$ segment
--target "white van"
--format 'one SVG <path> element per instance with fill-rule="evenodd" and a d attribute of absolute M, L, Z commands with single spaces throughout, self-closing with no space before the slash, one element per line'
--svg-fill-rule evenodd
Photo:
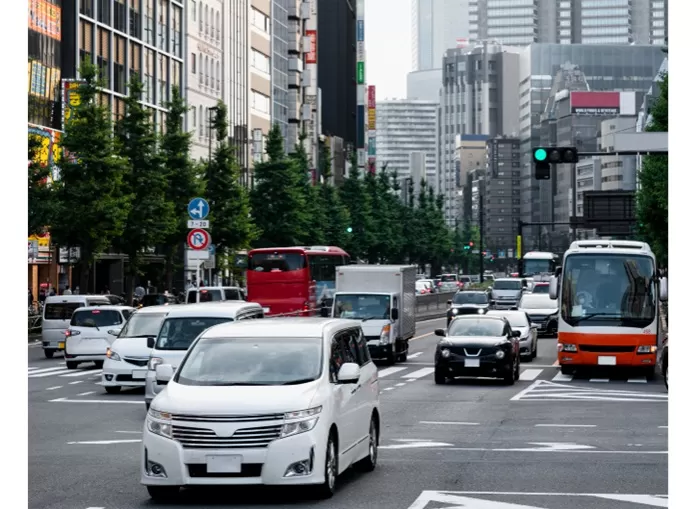
<path fill-rule="evenodd" d="M 148 338 L 148 345 L 153 348 L 150 355 L 146 377 L 145 392 L 145 399 L 147 408 L 158 393 L 164 388 L 166 384 L 159 384 L 155 377 L 156 365 L 163 364 L 178 366 L 186 354 L 193 341 L 205 330 L 220 323 L 252 319 L 264 318 L 264 310 L 259 304 L 246 302 L 212 302 L 210 303 L 190 304 L 182 306 L 174 306 L 165 318 L 156 339 Z"/>
<path fill-rule="evenodd" d="M 42 347 L 46 358 L 52 358 L 55 352 L 64 350 L 65 346 L 65 331 L 69 328 L 69 324 L 75 309 L 88 306 L 96 306 L 111 305 L 110 301 L 106 296 L 96 295 L 65 295 L 63 296 L 51 296 L 46 299 L 43 310 L 42 331 Z"/>
<path fill-rule="evenodd" d="M 187 292 L 186 304 L 211 302 L 232 301 L 245 301 L 244 291 L 238 287 L 214 287 L 204 286 L 197 289 L 191 287 Z"/>

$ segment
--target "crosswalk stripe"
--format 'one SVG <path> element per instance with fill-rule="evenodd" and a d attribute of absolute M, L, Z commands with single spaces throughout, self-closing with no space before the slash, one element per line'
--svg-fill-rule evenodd
<path fill-rule="evenodd" d="M 520 376 L 520 380 L 527 381 L 531 381 L 536 379 L 543 371 L 542 369 L 527 369 L 521 373 Z"/>
<path fill-rule="evenodd" d="M 381 378 L 404 370 L 408 368 L 405 367 L 389 367 L 379 371 L 378 376 Z"/>
<path fill-rule="evenodd" d="M 72 371 L 70 370 L 64 369 L 66 370 L 58 371 L 54 371 L 47 373 L 42 373 L 34 375 L 30 374 L 27 378 L 39 378 L 51 376 L 59 375 L 63 373 L 69 373 Z"/>
<path fill-rule="evenodd" d="M 628 379 L 628 383 L 647 383 L 647 378 L 645 377 L 640 377 L 642 378 L 638 378 Z"/>
<path fill-rule="evenodd" d="M 423 368 L 421 369 L 402 376 L 404 377 L 401 378 L 408 378 L 417 379 L 431 374 L 434 372 L 434 368 Z"/>
<path fill-rule="evenodd" d="M 609 381 L 609 379 L 596 378 L 592 378 L 588 380 L 591 382 L 598 383 L 608 383 Z"/>
<path fill-rule="evenodd" d="M 574 376 L 570 375 L 565 375 L 560 372 L 551 380 L 554 381 L 565 381 L 567 382 L 572 380 Z"/>
<path fill-rule="evenodd" d="M 40 369 L 35 369 L 31 371 L 28 372 L 29 375 L 32 375 L 42 373 L 50 372 L 55 371 L 64 370 L 67 368 L 64 366 L 59 366 L 55 367 Z"/>
<path fill-rule="evenodd" d="M 411 354 L 407 356 L 407 359 L 413 359 L 421 355 L 424 352 L 417 352 L 412 354 Z"/>
<path fill-rule="evenodd" d="M 101 373 L 102 369 L 95 369 L 93 370 L 81 371 L 68 374 L 60 375 L 63 377 L 75 377 L 91 375 L 99 373 Z"/>

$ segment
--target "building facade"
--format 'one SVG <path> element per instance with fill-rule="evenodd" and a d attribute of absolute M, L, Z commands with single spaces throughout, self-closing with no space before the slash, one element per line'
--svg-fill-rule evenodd
<path fill-rule="evenodd" d="M 412 71 L 422 71 L 440 68 L 444 52 L 448 49 L 456 47 L 459 41 L 467 39 L 469 35 L 467 27 L 469 0 L 411 0 L 411 37 Z"/>
<path fill-rule="evenodd" d="M 495 257 L 499 259 L 505 259 L 511 257 L 516 247 L 516 239 L 520 217 L 520 190 L 521 174 L 519 138 L 515 137 L 498 137 L 487 140 L 487 166 L 484 176 L 485 181 L 484 221 L 486 245 Z"/>
<path fill-rule="evenodd" d="M 386 165 L 389 172 L 396 171 L 400 180 L 413 177 L 417 190 L 420 179 L 413 176 L 424 174 L 429 185 L 436 187 L 436 153 L 437 103 L 428 101 L 408 100 L 394 100 L 390 101 L 376 101 L 376 140 L 377 166 L 380 168 Z"/>
<path fill-rule="evenodd" d="M 456 176 L 455 225 L 473 222 L 472 195 L 471 190 L 473 182 L 484 176 L 487 165 L 487 147 L 488 135 L 469 135 L 463 134 L 455 137 L 455 145 L 454 164 Z"/>
<path fill-rule="evenodd" d="M 272 0 L 271 4 L 272 10 L 269 32 L 271 36 L 272 55 L 271 64 L 272 112 L 272 123 L 279 125 L 283 138 L 287 140 L 288 124 L 288 96 L 289 70 L 288 49 L 289 45 L 288 38 L 288 0 Z"/>

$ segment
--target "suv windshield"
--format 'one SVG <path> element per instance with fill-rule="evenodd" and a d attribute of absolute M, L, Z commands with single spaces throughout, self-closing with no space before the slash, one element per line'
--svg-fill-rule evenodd
<path fill-rule="evenodd" d="M 141 337 L 155 337 L 158 333 L 158 332 L 166 313 L 136 313 L 130 317 L 118 337 L 120 338 Z"/>
<path fill-rule="evenodd" d="M 233 321 L 232 318 L 224 317 L 179 317 L 165 320 L 158 334 L 155 348 L 161 350 L 187 350 L 193 341 L 205 330 L 213 326 L 221 323 Z"/>
<path fill-rule="evenodd" d="M 187 355 L 175 380 L 178 384 L 189 385 L 220 386 L 243 385 L 290 385 L 310 382 L 320 377 L 322 366 L 322 344 L 320 338 L 217 338 L 200 340 Z"/>
<path fill-rule="evenodd" d="M 549 284 L 538 284 L 533 287 L 532 292 L 534 294 L 548 294 L 549 292 Z"/>
<path fill-rule="evenodd" d="M 463 292 L 459 292 L 454 296 L 453 300 L 453 304 L 488 304 L 488 299 L 485 293 L 481 293 Z"/>
<path fill-rule="evenodd" d="M 522 289 L 522 284 L 521 280 L 496 280 L 493 285 L 493 290 L 518 290 Z"/>
<path fill-rule="evenodd" d="M 389 295 L 358 294 L 348 294 L 346 295 L 336 295 L 336 303 L 333 316 L 337 318 L 364 319 L 389 319 L 390 313 L 390 299 Z"/>
<path fill-rule="evenodd" d="M 113 326 L 121 324 L 121 317 L 119 312 L 115 310 L 103 310 L 96 309 L 92 310 L 76 310 L 72 317 L 70 324 L 71 326 L 80 327 L 90 327 L 97 328 Z"/>
<path fill-rule="evenodd" d="M 448 330 L 448 336 L 487 336 L 491 337 L 504 335 L 504 326 L 502 320 L 483 318 L 458 319 L 453 320 Z"/>

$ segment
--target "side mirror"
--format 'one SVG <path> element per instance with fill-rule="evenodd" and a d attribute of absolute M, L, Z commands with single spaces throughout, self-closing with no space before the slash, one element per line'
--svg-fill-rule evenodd
<path fill-rule="evenodd" d="M 557 266 L 554 273 L 555 277 L 559 277 L 560 276 L 562 271 L 562 267 L 561 266 Z"/>
<path fill-rule="evenodd" d="M 666 277 L 662 277 L 659 282 L 659 300 L 665 303 L 668 299 L 668 281 Z"/>
<path fill-rule="evenodd" d="M 113 329 L 108 331 L 108 334 L 114 336 L 118 336 L 120 332 L 120 330 Z"/>
<path fill-rule="evenodd" d="M 155 338 L 151 336 L 147 338 L 147 347 L 152 349 L 155 345 Z"/>
<path fill-rule="evenodd" d="M 491 305 L 495 305 L 496 303 L 496 301 L 495 300 L 491 300 L 490 303 Z"/>
<path fill-rule="evenodd" d="M 519 338 L 521 336 L 521 332 L 516 330 L 517 331 L 512 331 L 512 336 L 516 338 Z"/>
<path fill-rule="evenodd" d="M 391 311 L 391 319 L 394 320 L 398 320 L 399 316 L 399 312 L 397 308 L 392 308 Z"/>
<path fill-rule="evenodd" d="M 452 304 L 452 300 L 449 300 L 446 302 L 448 306 L 451 306 Z"/>
<path fill-rule="evenodd" d="M 166 364 L 161 364 L 156 367 L 156 380 L 159 382 L 169 382 L 172 377 L 174 373 L 174 369 L 172 365 Z"/>
<path fill-rule="evenodd" d="M 445 329 L 435 329 L 434 334 L 439 337 L 445 337 Z"/>
<path fill-rule="evenodd" d="M 558 280 L 557 276 L 553 276 L 550 278 L 549 287 L 549 295 L 550 299 L 556 300 L 558 296 Z"/>
<path fill-rule="evenodd" d="M 322 307 L 320 313 L 321 317 L 325 317 L 323 318 L 329 317 L 329 309 L 326 307 Z"/>
<path fill-rule="evenodd" d="M 360 366 L 355 363 L 344 363 L 341 367 L 338 376 L 338 383 L 343 384 L 353 384 L 359 382 L 360 374 Z"/>

